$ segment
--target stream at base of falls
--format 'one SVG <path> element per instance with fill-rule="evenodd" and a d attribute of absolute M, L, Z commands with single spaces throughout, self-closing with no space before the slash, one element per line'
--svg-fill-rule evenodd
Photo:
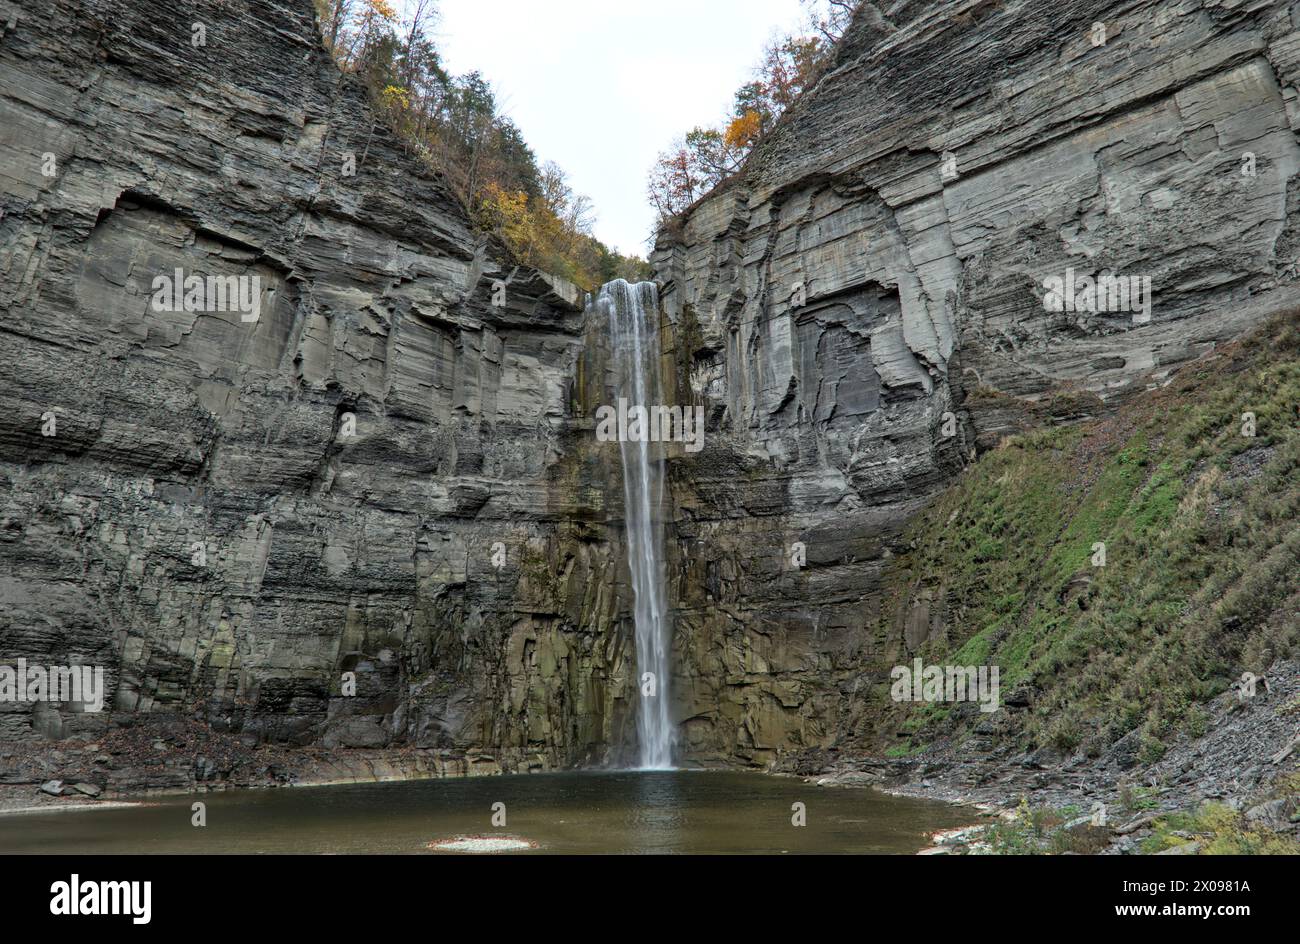
<path fill-rule="evenodd" d="M 433 853 L 430 844 L 459 837 L 518 839 L 534 844 L 524 853 L 913 853 L 927 845 L 930 832 L 977 822 L 978 813 L 939 802 L 896 797 L 861 788 L 817 787 L 797 779 L 742 772 L 677 770 L 657 772 L 577 772 L 231 791 L 147 799 L 137 806 L 81 811 L 0 815 L 0 853 L 120 854 L 125 853 Z M 206 804 L 206 827 L 191 826 L 194 802 Z M 803 803 L 807 825 L 793 826 L 795 803 Z M 493 826 L 494 804 L 504 804 L 505 826 Z"/>

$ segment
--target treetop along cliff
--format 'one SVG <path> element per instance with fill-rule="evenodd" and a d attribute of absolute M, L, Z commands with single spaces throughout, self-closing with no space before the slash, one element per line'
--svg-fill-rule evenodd
<path fill-rule="evenodd" d="M 551 161 L 540 165 L 517 126 L 501 112 L 493 89 L 478 71 L 455 77 L 447 72 L 431 35 L 438 13 L 433 0 L 418 0 L 402 5 L 383 0 L 314 0 L 324 42 L 342 71 L 363 81 L 379 117 L 393 128 L 410 151 L 439 172 L 471 213 L 476 224 L 504 242 L 519 261 L 567 279 L 588 292 L 610 280 L 624 276 L 636 280 L 647 272 L 643 260 L 614 253 L 592 235 L 593 209 L 588 198 L 572 191 L 561 168 Z"/>

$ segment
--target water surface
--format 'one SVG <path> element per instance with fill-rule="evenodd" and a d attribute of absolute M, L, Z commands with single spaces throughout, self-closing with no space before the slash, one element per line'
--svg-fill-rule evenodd
<path fill-rule="evenodd" d="M 540 853 L 912 853 L 926 845 L 931 831 L 975 822 L 973 812 L 937 802 L 893 797 L 860 788 L 817 787 L 795 779 L 736 772 L 653 771 L 564 773 L 236 791 L 159 798 L 142 807 L 0 816 L 0 853 L 429 853 L 427 843 L 460 835 L 511 835 L 538 842 Z M 206 802 L 207 827 L 191 826 L 191 803 Z M 791 825 L 795 801 L 805 803 L 807 826 Z M 506 804 L 506 827 L 492 827 L 494 803 Z"/>

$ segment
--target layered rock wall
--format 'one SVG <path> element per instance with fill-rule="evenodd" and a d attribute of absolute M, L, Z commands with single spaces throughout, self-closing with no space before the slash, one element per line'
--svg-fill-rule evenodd
<path fill-rule="evenodd" d="M 620 501 L 615 468 L 583 449 L 575 413 L 597 394 L 575 387 L 581 359 L 599 382 L 599 355 L 588 352 L 576 289 L 514 265 L 501 248 L 484 244 L 443 182 L 384 129 L 357 83 L 341 75 L 322 48 L 310 2 L 153 3 L 136 0 L 60 0 L 43 5 L 0 3 L 0 452 L 0 660 L 106 665 L 112 718 L 191 712 L 250 743 L 430 747 L 487 769 L 597 762 L 627 740 L 629 679 L 620 529 L 607 523 L 606 493 Z M 181 275 L 258 277 L 260 313 L 155 310 L 154 278 Z M 0 741 L 93 734 L 110 720 L 66 705 L 0 704 Z M 506 283 L 504 307 L 491 303 L 495 280 Z M 354 672 L 356 696 L 342 689 Z"/>
<path fill-rule="evenodd" d="M 861 687 L 886 680 L 879 657 L 905 655 L 944 625 L 941 608 L 919 587 L 899 624 L 878 631 L 881 580 L 899 527 L 974 451 L 1028 425 L 1090 416 L 1296 301 L 1300 221 L 1300 4 L 1289 2 L 975 2 L 865 4 L 829 71 L 752 154 L 744 170 L 662 232 L 653 259 L 664 302 L 665 347 L 680 397 L 706 404 L 712 423 L 703 453 L 674 459 L 675 579 L 687 730 L 694 751 L 770 763 L 792 749 L 833 747 L 861 726 Z M 1052 310 L 1043 303 L 1049 279 L 1077 275 L 1149 278 L 1151 310 Z"/>

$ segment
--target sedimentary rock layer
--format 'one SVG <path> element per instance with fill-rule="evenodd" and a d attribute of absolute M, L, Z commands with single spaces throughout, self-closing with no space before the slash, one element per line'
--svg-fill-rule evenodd
<path fill-rule="evenodd" d="M 603 759 L 609 746 L 625 744 L 628 651 L 618 576 L 624 555 L 605 520 L 607 487 L 618 468 L 582 453 L 574 419 L 580 359 L 598 380 L 602 369 L 586 348 L 575 287 L 515 266 L 501 248 L 484 244 L 445 185 L 381 125 L 357 82 L 342 75 L 321 47 L 311 2 L 59 2 L 0 6 L 0 523 L 0 660 L 106 665 L 115 722 L 143 713 L 192 712 L 248 742 L 433 748 L 492 767 L 553 766 Z M 154 278 L 180 275 L 257 277 L 259 312 L 157 310 Z M 66 705 L 0 704 L 0 741 L 96 733 L 110 718 Z M 495 280 L 506 282 L 505 307 L 491 304 Z"/>
<path fill-rule="evenodd" d="M 661 233 L 653 260 L 662 288 L 666 359 L 681 398 L 706 403 L 712 423 L 704 452 L 672 461 L 676 538 L 675 593 L 688 737 L 695 751 L 772 762 L 782 751 L 833 746 L 851 731 L 859 687 L 883 681 L 875 654 L 912 650 L 944 625 L 941 598 L 921 587 L 888 640 L 873 638 L 882 573 L 898 526 L 973 453 L 1017 428 L 1093 415 L 1296 300 L 1300 230 L 1300 4 L 1285 2 L 976 2 L 865 4 L 830 69 L 749 158 L 745 169 Z M 1130 276 L 1151 289 L 1149 311 L 1044 305 L 1051 278 Z"/>

